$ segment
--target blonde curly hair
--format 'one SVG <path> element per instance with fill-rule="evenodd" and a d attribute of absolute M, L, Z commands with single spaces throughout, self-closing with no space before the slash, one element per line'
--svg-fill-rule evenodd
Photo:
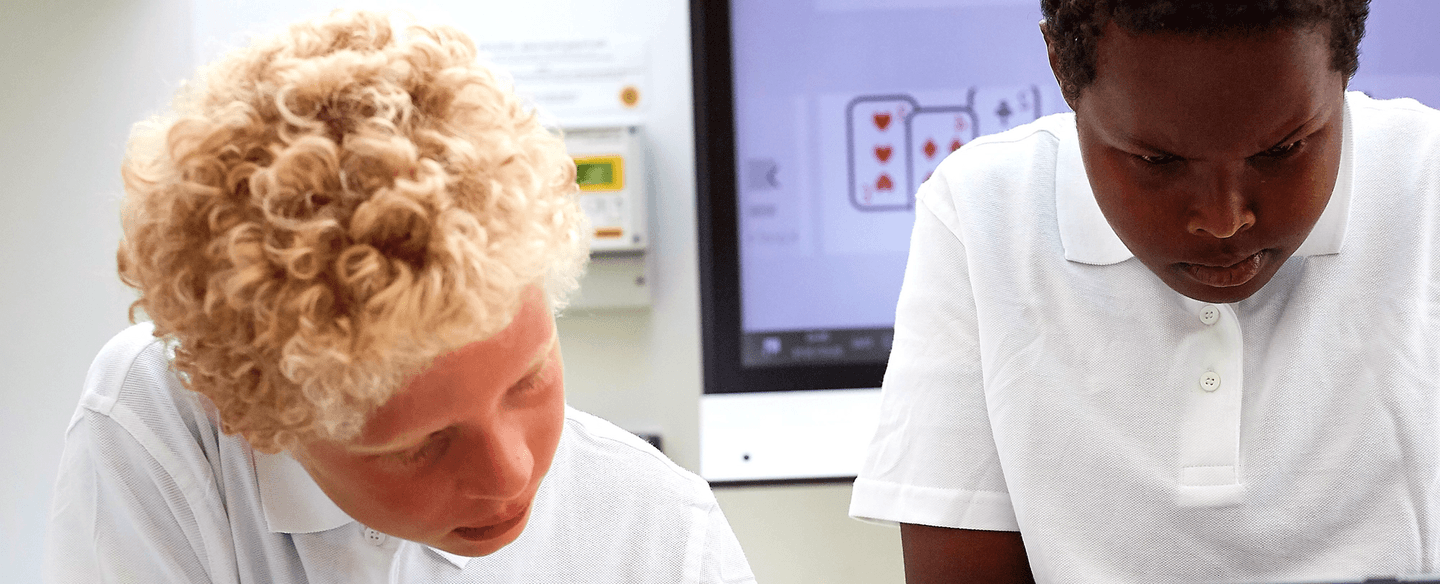
<path fill-rule="evenodd" d="M 174 364 L 187 386 L 213 401 L 226 433 L 242 435 L 256 450 L 276 453 L 308 440 L 352 438 L 372 412 L 434 358 L 499 331 L 514 317 L 526 287 L 540 283 L 556 310 L 575 288 L 587 251 L 573 162 L 562 144 L 494 72 L 477 63 L 474 44 L 455 28 L 392 25 L 392 16 L 367 12 L 337 12 L 228 54 L 181 89 L 168 115 L 135 125 L 124 165 L 123 240 L 117 253 L 120 278 L 141 293 L 131 308 L 132 321 L 138 307 L 154 321 L 155 335 L 176 340 Z"/>

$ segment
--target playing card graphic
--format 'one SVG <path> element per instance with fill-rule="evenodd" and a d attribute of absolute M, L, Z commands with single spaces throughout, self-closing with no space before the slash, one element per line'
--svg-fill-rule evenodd
<path fill-rule="evenodd" d="M 923 93 L 925 104 L 908 94 L 868 95 L 851 98 L 846 107 L 846 144 L 848 192 L 852 206 L 859 211 L 890 211 L 911 209 L 915 192 L 934 172 L 944 158 L 981 135 L 996 133 L 1038 119 L 1040 110 L 1040 91 L 1037 85 L 1007 87 L 972 87 L 967 90 Z"/>
<path fill-rule="evenodd" d="M 865 96 L 854 99 L 847 106 L 847 157 L 849 194 L 852 205 L 861 210 L 907 209 L 912 195 L 907 175 L 910 165 L 906 143 L 907 120 L 916 110 L 917 105 L 914 99 L 903 95 Z"/>
<path fill-rule="evenodd" d="M 910 156 L 911 166 L 909 172 L 913 191 L 927 180 L 945 157 L 964 144 L 974 139 L 976 135 L 975 115 L 968 107 L 953 106 L 949 107 L 922 108 L 910 119 Z"/>
<path fill-rule="evenodd" d="M 978 87 L 972 95 L 971 105 L 978 118 L 978 135 L 994 134 L 1035 120 L 1040 117 L 1040 92 L 1037 86 L 1016 86 L 1014 87 Z"/>

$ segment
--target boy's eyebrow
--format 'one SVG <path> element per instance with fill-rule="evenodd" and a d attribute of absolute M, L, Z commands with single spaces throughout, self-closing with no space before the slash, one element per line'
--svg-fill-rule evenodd
<path fill-rule="evenodd" d="M 1314 120 L 1313 116 L 1312 118 L 1304 122 L 1267 149 L 1285 145 L 1293 141 L 1296 135 L 1301 133 Z"/>
<path fill-rule="evenodd" d="M 522 382 L 527 378 L 533 375 L 543 367 L 547 361 L 550 354 L 559 341 L 558 332 L 553 328 L 549 340 L 541 347 L 532 358 L 529 366 L 521 377 L 516 383 Z"/>
<path fill-rule="evenodd" d="M 344 450 L 352 454 L 365 455 L 387 454 L 394 452 L 398 452 L 415 445 L 410 434 L 404 434 L 383 444 L 374 445 L 368 444 L 359 444 L 352 442 L 344 443 Z M 434 432 L 429 432 L 420 438 L 427 437 Z"/>
<path fill-rule="evenodd" d="M 1170 156 L 1179 156 L 1165 148 L 1160 148 L 1132 133 L 1125 133 L 1120 137 L 1124 142 L 1136 148 Z M 1285 145 L 1292 141 L 1322 115 L 1318 112 L 1296 126 L 1287 134 L 1269 146 L 1263 148 L 1256 153 L 1263 152 L 1277 146 Z"/>
<path fill-rule="evenodd" d="M 1122 137 L 1125 142 L 1139 149 L 1153 152 L 1169 156 L 1174 154 L 1167 149 L 1157 147 L 1147 141 L 1132 134 L 1127 134 Z"/>

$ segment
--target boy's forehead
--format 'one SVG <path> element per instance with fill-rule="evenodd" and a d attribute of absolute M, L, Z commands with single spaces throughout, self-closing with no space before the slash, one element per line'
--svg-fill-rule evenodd
<path fill-rule="evenodd" d="M 1327 93 L 1337 73 L 1330 65 L 1326 35 L 1313 29 L 1277 29 L 1246 36 L 1212 37 L 1170 33 L 1133 33 L 1111 23 L 1099 41 L 1095 82 L 1081 94 L 1079 112 L 1092 111 L 1105 119 L 1092 121 L 1116 133 L 1110 138 L 1179 154 L 1178 145 L 1207 143 L 1232 146 L 1241 150 L 1269 148 L 1318 114 L 1315 107 L 1283 107 L 1273 102 L 1281 98 L 1297 106 L 1313 101 L 1306 97 Z"/>
<path fill-rule="evenodd" d="M 430 426 L 443 426 L 447 418 L 466 400 L 484 399 L 488 395 L 501 393 L 547 357 L 558 340 L 553 320 L 543 293 L 527 292 L 520 308 L 504 328 L 490 337 L 470 343 L 439 357 L 426 368 L 409 379 L 393 397 L 372 414 L 359 435 L 348 444 L 352 450 L 372 450 L 413 440 L 416 434 L 425 435 L 438 429 Z"/>
<path fill-rule="evenodd" d="M 1261 58 L 1253 53 L 1256 44 L 1268 44 L 1282 38 L 1296 52 L 1318 51 L 1326 56 L 1324 63 L 1327 69 L 1333 68 L 1329 28 L 1318 22 L 1306 24 L 1227 28 L 1213 31 L 1186 32 L 1172 31 L 1139 31 L 1127 28 L 1115 20 L 1109 20 L 1103 25 L 1095 43 L 1095 63 L 1097 79 L 1117 64 L 1148 64 L 1157 69 L 1182 65 L 1175 62 L 1176 55 L 1184 54 L 1185 50 L 1206 49 L 1214 53 L 1254 57 L 1257 62 Z"/>

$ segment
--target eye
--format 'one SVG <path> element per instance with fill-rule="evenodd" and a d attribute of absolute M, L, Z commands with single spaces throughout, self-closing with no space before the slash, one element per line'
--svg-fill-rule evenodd
<path fill-rule="evenodd" d="M 531 392 L 548 380 L 549 376 L 548 373 L 552 368 L 548 357 L 545 362 L 539 368 L 527 375 L 513 386 L 511 390 L 512 395 L 522 396 Z"/>
<path fill-rule="evenodd" d="M 1277 159 L 1282 159 L 1290 156 L 1299 151 L 1304 144 L 1304 139 L 1289 143 L 1275 146 L 1257 155 L 1259 157 Z"/>
<path fill-rule="evenodd" d="M 416 467 L 421 466 L 444 453 L 449 444 L 448 434 L 440 431 L 429 436 L 425 441 L 413 448 L 404 451 L 383 455 L 388 461 L 396 463 L 403 467 Z"/>
<path fill-rule="evenodd" d="M 512 392 L 519 394 L 527 393 L 538 385 L 542 369 L 528 375 L 512 387 Z"/>
<path fill-rule="evenodd" d="M 554 353 L 550 353 L 531 371 L 511 387 L 509 393 L 513 396 L 519 397 L 528 395 L 538 388 L 549 384 L 557 373 L 557 360 Z"/>
<path fill-rule="evenodd" d="M 1181 160 L 1178 156 L 1168 154 L 1150 155 L 1134 154 L 1133 156 L 1138 160 L 1150 166 L 1162 166 Z"/>

